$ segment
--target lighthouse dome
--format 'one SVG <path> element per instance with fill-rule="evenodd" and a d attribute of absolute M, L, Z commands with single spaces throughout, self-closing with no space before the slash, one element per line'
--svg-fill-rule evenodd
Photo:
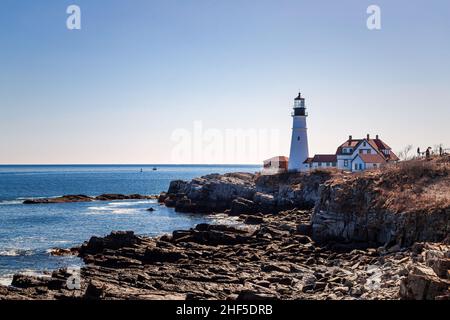
<path fill-rule="evenodd" d="M 295 101 L 298 101 L 305 100 L 301 95 L 300 91 L 298 95 L 295 99 Z"/>

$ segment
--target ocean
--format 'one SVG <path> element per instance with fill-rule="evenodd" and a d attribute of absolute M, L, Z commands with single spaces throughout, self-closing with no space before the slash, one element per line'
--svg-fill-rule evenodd
<path fill-rule="evenodd" d="M 178 229 L 188 229 L 199 223 L 216 221 L 217 217 L 181 213 L 177 213 L 172 209 L 157 204 L 155 200 L 117 201 L 31 205 L 22 204 L 23 200 L 29 198 L 54 197 L 69 194 L 82 194 L 92 196 L 108 193 L 135 194 L 158 194 L 167 189 L 171 180 L 179 179 L 188 180 L 200 176 L 213 173 L 242 172 L 254 172 L 260 170 L 261 166 L 239 165 L 49 165 L 38 166 L 30 165 L 0 165 L 0 283 L 9 284 L 14 273 L 39 273 L 65 267 L 77 268 L 83 264 L 78 257 L 53 257 L 48 252 L 53 248 L 68 248 L 79 245 L 93 236 L 104 236 L 115 230 L 131 230 L 138 234 L 152 236 L 168 233 Z M 153 212 L 146 211 L 151 207 L 157 210 Z"/>

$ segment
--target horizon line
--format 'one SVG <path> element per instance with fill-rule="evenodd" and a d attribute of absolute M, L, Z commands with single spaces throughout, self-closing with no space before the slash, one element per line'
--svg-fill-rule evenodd
<path fill-rule="evenodd" d="M 262 166 L 262 164 L 248 163 L 165 163 L 167 164 L 159 163 L 153 163 L 155 164 L 150 163 L 146 164 L 140 163 L 133 164 L 133 163 L 78 163 L 53 163 L 35 164 L 31 163 L 27 164 L 10 164 L 12 163 L 2 164 L 0 162 L 0 166 L 178 166 L 176 165 L 183 166 Z"/>

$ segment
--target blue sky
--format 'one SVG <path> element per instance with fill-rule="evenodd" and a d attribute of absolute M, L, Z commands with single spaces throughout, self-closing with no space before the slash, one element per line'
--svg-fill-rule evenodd
<path fill-rule="evenodd" d="M 288 155 L 291 129 L 290 107 L 299 88 L 307 99 L 310 153 L 331 153 L 351 134 L 355 137 L 378 134 L 396 151 L 409 144 L 423 148 L 441 143 L 450 148 L 450 132 L 448 122 L 450 118 L 450 1 L 375 1 L 353 0 L 333 1 L 269 0 L 135 0 L 131 1 L 107 0 L 2 0 L 0 18 L 0 163 L 122 163 L 219 162 L 215 159 L 175 158 L 171 155 L 174 147 L 173 132 L 181 127 L 191 131 L 195 121 L 202 121 L 203 127 L 223 132 L 227 129 L 278 130 L 278 143 L 262 154 L 235 157 L 232 162 L 249 163 L 260 162 L 262 157 L 280 154 Z M 71 4 L 79 5 L 82 13 L 82 29 L 70 31 L 66 27 L 66 7 Z M 366 28 L 367 6 L 377 4 L 381 8 L 382 30 L 371 31 Z"/>

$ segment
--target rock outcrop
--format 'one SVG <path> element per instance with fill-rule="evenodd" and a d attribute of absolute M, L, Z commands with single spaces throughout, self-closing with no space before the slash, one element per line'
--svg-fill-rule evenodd
<path fill-rule="evenodd" d="M 400 288 L 400 296 L 405 299 L 426 300 L 450 300 L 450 246 L 442 244 L 416 243 L 412 248 L 414 263 L 408 266 L 408 275 L 402 280 Z"/>
<path fill-rule="evenodd" d="M 319 197 L 319 186 L 333 176 L 333 171 L 319 171 L 312 174 L 294 173 L 266 176 L 262 176 L 258 174 L 240 173 L 234 173 L 222 175 L 214 174 L 194 179 L 189 182 L 177 180 L 172 182 L 167 192 L 160 194 L 159 201 L 169 207 L 173 207 L 179 212 L 213 213 L 226 211 L 233 215 L 258 212 L 267 213 L 275 213 L 281 210 L 296 208 L 306 209 L 312 208 Z"/>
<path fill-rule="evenodd" d="M 129 195 L 119 194 L 104 194 L 97 196 L 93 197 L 85 195 L 65 195 L 60 197 L 50 198 L 42 198 L 28 199 L 23 201 L 23 204 L 49 204 L 66 203 L 81 202 L 102 201 L 129 200 L 157 199 L 157 196 L 151 195 L 147 195 L 133 194 Z"/>
<path fill-rule="evenodd" d="M 315 208 L 310 224 L 303 226 L 304 230 L 309 230 L 314 240 L 326 242 L 357 243 L 357 246 L 390 247 L 394 245 L 409 246 L 418 241 L 442 241 L 450 232 L 450 156 L 430 160 L 413 160 L 379 170 L 355 174 L 340 172 L 333 170 L 319 170 L 308 173 L 286 173 L 274 175 L 265 175 L 236 173 L 222 175 L 214 174 L 195 179 L 189 182 L 173 180 L 167 193 L 161 194 L 159 200 L 180 212 L 195 212 L 206 213 L 223 212 L 236 216 L 255 213 L 274 214 L 282 210 Z"/>
<path fill-rule="evenodd" d="M 341 176 L 327 181 L 320 187 L 320 197 L 316 204 L 312 218 L 313 238 L 318 241 L 364 242 L 374 246 L 378 245 L 391 246 L 397 244 L 401 246 L 409 246 L 418 241 L 442 241 L 450 233 L 450 190 L 449 161 L 441 158 L 438 162 L 429 161 L 409 162 L 380 171 L 368 172 L 358 175 Z"/>

